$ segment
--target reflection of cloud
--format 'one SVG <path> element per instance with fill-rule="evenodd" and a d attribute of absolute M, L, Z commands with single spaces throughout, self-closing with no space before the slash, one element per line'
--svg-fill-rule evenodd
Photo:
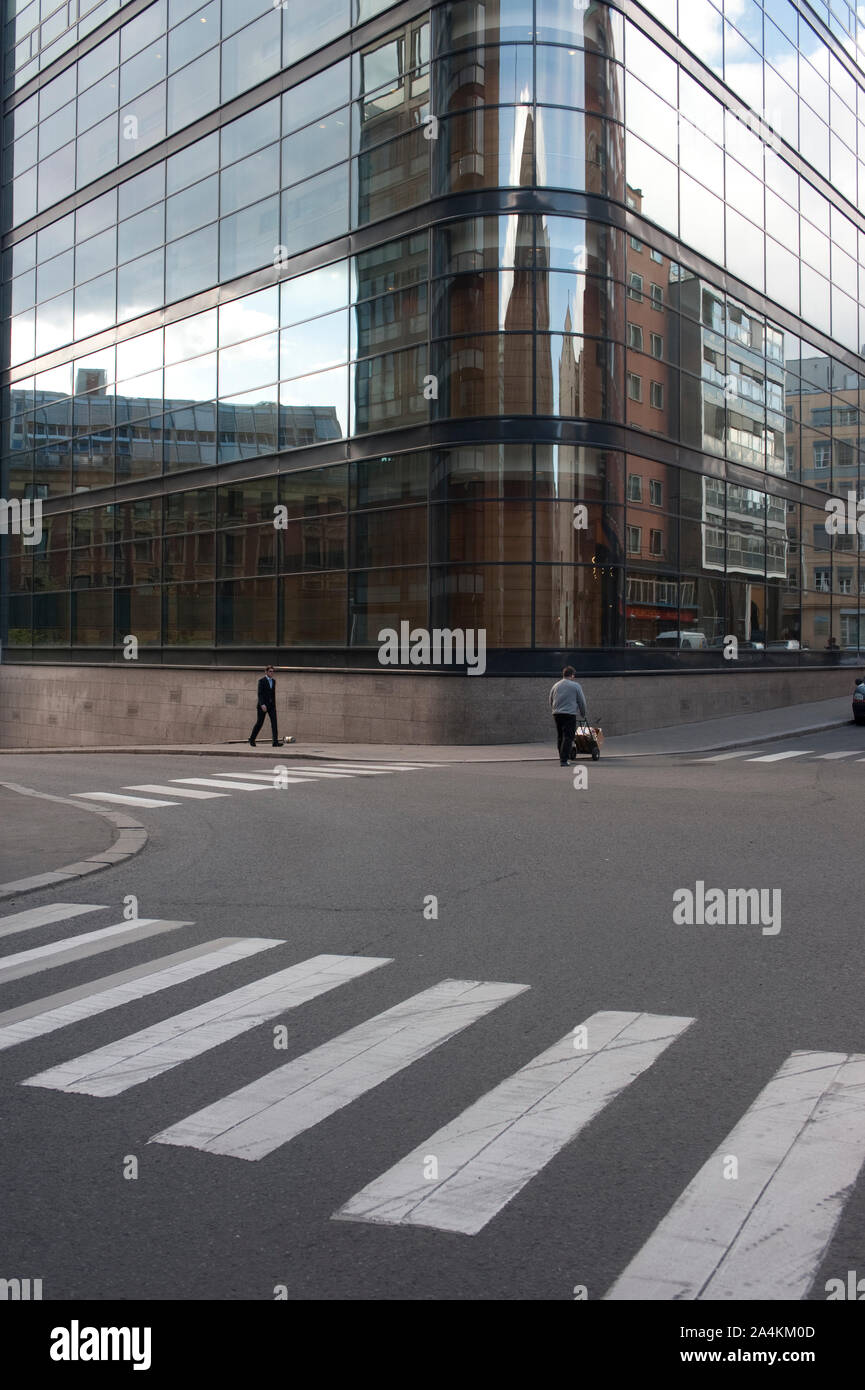
<path fill-rule="evenodd" d="M 283 382 L 280 387 L 280 407 L 323 407 L 331 410 L 343 434 L 347 434 L 348 367 L 342 367 L 288 382 Z"/>
<path fill-rule="evenodd" d="M 112 393 L 122 397 L 140 399 L 161 398 L 163 393 L 162 372 L 158 371 L 118 383 L 117 388 L 112 388 Z"/>
<path fill-rule="evenodd" d="M 166 361 L 176 361 L 188 356 L 193 356 L 214 349 L 216 341 L 216 311 L 212 310 L 167 326 L 165 332 L 165 351 Z"/>
<path fill-rule="evenodd" d="M 166 368 L 165 375 L 165 396 L 171 398 L 210 401 L 216 396 L 216 353 L 197 360 Z"/>
<path fill-rule="evenodd" d="M 278 325 L 278 287 L 273 287 L 259 293 L 223 304 L 219 310 L 219 343 L 221 347 L 259 337 L 275 329 Z"/>
<path fill-rule="evenodd" d="M 44 372 L 35 377 L 35 390 L 47 392 L 54 391 L 65 395 L 70 393 L 72 376 L 72 364 L 68 363 L 64 365 Z"/>
<path fill-rule="evenodd" d="M 82 340 L 100 331 L 112 326 L 112 315 L 94 312 L 89 314 L 76 314 L 75 323 L 75 340 Z"/>
<path fill-rule="evenodd" d="M 686 4 L 680 7 L 679 20 L 679 36 L 682 42 L 705 64 L 713 67 L 721 63 L 723 52 L 723 32 L 721 15 L 709 5 L 691 6 Z"/>
<path fill-rule="evenodd" d="M 281 289 L 282 324 L 291 324 L 326 313 L 329 309 L 336 309 L 348 303 L 347 276 L 347 262 L 341 262 L 336 265 L 322 268 L 283 282 Z"/>
<path fill-rule="evenodd" d="M 10 362 L 12 366 L 28 361 L 34 356 L 34 320 L 32 315 L 27 315 L 28 321 L 23 323 L 21 318 L 12 320 L 11 329 L 11 353 Z"/>

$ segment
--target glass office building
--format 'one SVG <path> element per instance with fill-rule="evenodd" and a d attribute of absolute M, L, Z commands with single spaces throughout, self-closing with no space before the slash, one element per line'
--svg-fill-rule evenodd
<path fill-rule="evenodd" d="M 154 0 L 7 0 L 4 41 L 2 499 L 41 499 L 43 537 L 0 536 L 0 627 L 6 661 L 117 662 L 131 633 L 147 662 L 371 666 L 382 627 L 486 629 L 490 672 L 544 673 L 565 658 L 589 672 L 718 666 L 731 634 L 749 665 L 820 665 L 865 648 L 864 539 L 827 530 L 827 497 L 865 493 L 865 10 L 841 0 L 655 0 L 651 7 L 572 0 L 457 0 L 439 5 L 375 0 Z"/>

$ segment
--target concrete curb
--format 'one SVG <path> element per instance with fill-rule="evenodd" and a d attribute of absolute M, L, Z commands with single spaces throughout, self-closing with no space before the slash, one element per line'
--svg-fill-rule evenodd
<path fill-rule="evenodd" d="M 423 745 L 413 745 L 419 750 L 413 759 L 404 753 L 389 759 L 386 753 L 364 756 L 305 750 L 302 745 L 295 744 L 282 747 L 252 750 L 243 740 L 240 744 L 197 746 L 178 745 L 114 746 L 87 746 L 63 748 L 30 748 L 0 749 L 0 755 L 78 755 L 87 754 L 176 755 L 214 758 L 259 756 L 271 759 L 332 762 L 340 761 L 384 763 L 390 760 L 400 763 L 408 761 L 433 762 L 438 766 L 465 765 L 481 762 L 502 762 L 497 751 L 491 751 L 489 757 L 452 757 L 434 761 Z M 754 746 L 808 735 L 854 724 L 853 718 L 842 718 L 754 736 L 742 736 L 719 742 L 701 744 L 687 749 L 656 749 L 638 752 L 616 752 L 611 749 L 601 755 L 606 760 L 669 756 L 688 756 Z M 505 758 L 506 762 L 543 762 L 555 757 L 555 750 L 539 744 L 537 753 Z"/>
<path fill-rule="evenodd" d="M 104 851 L 56 870 L 0 885 L 0 900 L 86 876 L 122 862 L 141 852 L 148 841 L 147 831 L 140 823 L 125 814 L 82 804 L 60 796 L 49 794 L 8 782 L 0 782 L 0 786 L 19 794 L 43 799 L 84 810 L 101 817 L 115 826 L 119 832 L 112 846 Z"/>
<path fill-rule="evenodd" d="M 0 748 L 0 756 L 47 755 L 82 755 L 92 753 L 159 756 L 176 755 L 209 757 L 218 756 L 248 756 L 269 754 L 274 757 L 278 753 L 288 756 L 302 756 L 307 759 L 319 755 L 295 753 L 283 753 L 283 745 L 274 750 L 271 746 L 251 749 L 244 739 L 241 747 L 235 744 L 219 745 L 142 745 L 127 746 L 109 745 L 89 745 L 66 747 L 35 747 Z M 297 749 L 297 744 L 284 746 Z"/>

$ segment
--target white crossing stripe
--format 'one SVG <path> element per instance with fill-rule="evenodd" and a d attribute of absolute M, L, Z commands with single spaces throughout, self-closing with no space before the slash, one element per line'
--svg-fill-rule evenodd
<path fill-rule="evenodd" d="M 73 793 L 77 798 L 111 802 L 127 805 L 149 808 L 177 805 L 178 803 L 174 801 L 147 798 L 117 793 L 103 792 L 91 792 L 87 793 Z"/>
<path fill-rule="evenodd" d="M 576 1051 L 574 1033 L 570 1033 L 503 1082 L 355 1196 L 336 1213 L 336 1218 L 427 1227 L 475 1235 L 572 1139 L 691 1025 L 694 1019 L 627 1012 L 602 1011 L 585 1021 L 587 1048 Z M 428 1180 L 424 1170 L 430 1154 L 438 1160 L 438 1177 Z"/>
<path fill-rule="evenodd" d="M 114 1042 L 27 1079 L 23 1084 L 99 1096 L 116 1095 L 162 1073 L 340 985 L 389 963 L 391 959 L 328 955 L 319 955 Z"/>
<path fill-rule="evenodd" d="M 324 763 L 324 767 L 343 767 L 357 773 L 419 773 L 424 770 L 422 766 L 417 766 L 412 763 Z"/>
<path fill-rule="evenodd" d="M 174 954 L 28 1004 L 0 1014 L 0 1050 L 45 1035 L 63 1027 L 200 976 L 258 953 L 284 944 L 283 940 L 268 938 L 224 938 L 187 951 Z"/>
<path fill-rule="evenodd" d="M 154 1136 L 154 1142 L 186 1146 L 252 1160 L 263 1157 L 391 1077 L 497 1007 L 525 991 L 528 986 L 457 980 L 446 980 L 380 1014 Z"/>
<path fill-rule="evenodd" d="M 201 790 L 164 785 L 152 784 L 143 784 L 143 785 L 127 787 L 127 790 L 163 794 L 186 799 L 225 799 L 226 793 Z"/>
<path fill-rule="evenodd" d="M 750 758 L 748 761 L 764 763 L 778 762 L 783 760 L 807 756 L 813 752 L 813 750 L 788 750 L 776 753 Z"/>
<path fill-rule="evenodd" d="M 56 903 L 36 908 L 28 909 L 0 918 L 0 938 L 85 914 L 106 910 L 104 906 L 91 904 Z"/>
<path fill-rule="evenodd" d="M 797 1300 L 805 1297 L 819 1268 L 865 1156 L 865 1056 L 802 1051 L 789 1057 L 724 1141 L 704 1165 L 606 1295 L 609 1300 Z M 738 1160 L 738 1178 L 728 1179 L 724 1167 L 731 1155 Z"/>
<path fill-rule="evenodd" d="M 123 921 L 117 924 L 29 950 L 0 958 L 0 984 L 77 959 L 100 953 L 130 941 L 191 925 L 185 921 L 164 921 L 160 919 L 143 918 Z"/>
<path fill-rule="evenodd" d="M 287 784 L 297 784 L 311 780 L 311 776 L 306 774 L 302 776 L 294 775 L 293 771 L 275 769 L 268 773 L 242 773 L 228 772 L 217 774 L 221 777 L 232 779 L 231 786 L 235 785 L 237 780 L 242 781 L 267 783 L 274 786 L 278 778 L 280 787 Z"/>
<path fill-rule="evenodd" d="M 303 765 L 299 770 L 306 774 L 319 771 L 333 775 L 350 776 L 363 776 L 378 777 L 388 775 L 399 769 L 389 769 L 377 768 L 371 769 L 356 767 L 352 765 L 328 764 L 321 767 Z"/>
<path fill-rule="evenodd" d="M 753 749 L 747 749 L 743 750 L 727 752 L 696 760 L 700 762 L 712 763 L 735 759 L 739 759 L 748 757 L 753 754 Z"/>
<path fill-rule="evenodd" d="M 381 776 L 401 771 L 415 770 L 394 765 L 386 765 L 343 763 L 325 763 L 323 770 L 332 770 L 355 775 Z"/>
<path fill-rule="evenodd" d="M 832 761 L 855 757 L 856 755 L 856 750 L 851 751 L 833 752 L 818 756 L 815 760 L 828 760 Z"/>
<path fill-rule="evenodd" d="M 231 781 L 209 778 L 183 778 L 181 779 L 172 779 L 172 783 L 177 783 L 181 785 L 192 785 L 210 788 L 218 788 L 232 790 L 256 791 L 269 789 L 265 784 L 237 781 Z"/>
<path fill-rule="evenodd" d="M 321 772 L 312 769 L 300 768 L 301 776 L 288 775 L 275 769 L 269 773 L 238 773 L 230 772 L 219 774 L 227 778 L 238 779 L 247 778 L 251 781 L 263 781 L 273 784 L 277 776 L 282 781 L 295 782 L 308 781 L 316 778 L 325 779 L 348 779 L 350 774 L 341 773 Z"/>

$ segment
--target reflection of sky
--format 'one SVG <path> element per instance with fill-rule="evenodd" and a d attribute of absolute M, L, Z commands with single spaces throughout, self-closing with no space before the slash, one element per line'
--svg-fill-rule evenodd
<path fill-rule="evenodd" d="M 523 104 L 517 107 L 514 116 L 513 135 L 508 157 L 508 172 L 507 183 L 512 186 L 519 186 L 520 174 L 529 125 L 531 119 L 530 90 L 525 86 L 520 93 L 520 100 Z M 509 217 L 507 221 L 503 255 L 504 266 L 499 275 L 499 330 L 504 329 L 513 288 L 515 273 L 513 267 L 516 257 L 518 222 L 517 217 Z"/>
<path fill-rule="evenodd" d="M 683 169 L 697 179 L 682 175 L 680 218 L 677 214 L 675 151 L 666 139 L 667 162 L 655 150 L 665 148 L 657 113 L 668 84 L 667 58 L 644 37 L 629 30 L 628 64 L 647 82 L 651 92 L 628 76 L 628 128 L 646 135 L 656 149 L 629 135 L 627 143 L 627 181 L 643 193 L 642 210 L 648 216 L 756 288 L 763 289 L 763 234 L 768 229 L 766 293 L 793 312 L 800 313 L 799 230 L 796 208 L 828 234 L 831 215 L 833 236 L 847 251 L 835 250 L 829 286 L 829 241 L 802 219 L 803 253 L 810 263 L 802 268 L 801 302 L 810 321 L 855 351 L 865 335 L 865 314 L 858 309 L 856 279 L 856 230 L 852 223 L 778 158 L 743 121 L 704 93 L 697 95 L 693 82 L 682 74 L 679 139 Z M 804 22 L 801 27 L 806 63 L 767 18 L 765 27 L 779 74 L 792 85 L 788 91 L 767 64 L 765 108 L 763 96 L 764 58 L 704 0 L 679 6 L 679 36 L 701 59 L 725 74 L 727 82 L 795 147 L 801 110 L 803 155 L 828 175 L 829 131 L 794 94 L 800 79 L 805 97 L 828 118 L 828 49 Z M 833 172 L 841 192 L 855 197 L 855 158 L 835 142 Z M 725 11 L 759 42 L 760 14 L 748 0 L 731 0 Z M 721 186 L 721 147 L 726 149 L 727 210 L 711 190 Z M 763 177 L 764 155 L 768 180 L 794 205 L 792 209 L 769 188 L 764 211 Z M 854 84 L 835 64 L 832 71 L 845 95 Z M 853 125 L 853 115 L 837 123 L 843 131 Z M 846 113 L 832 94 L 835 112 Z M 707 139 L 708 133 L 719 143 L 716 151 Z"/>

